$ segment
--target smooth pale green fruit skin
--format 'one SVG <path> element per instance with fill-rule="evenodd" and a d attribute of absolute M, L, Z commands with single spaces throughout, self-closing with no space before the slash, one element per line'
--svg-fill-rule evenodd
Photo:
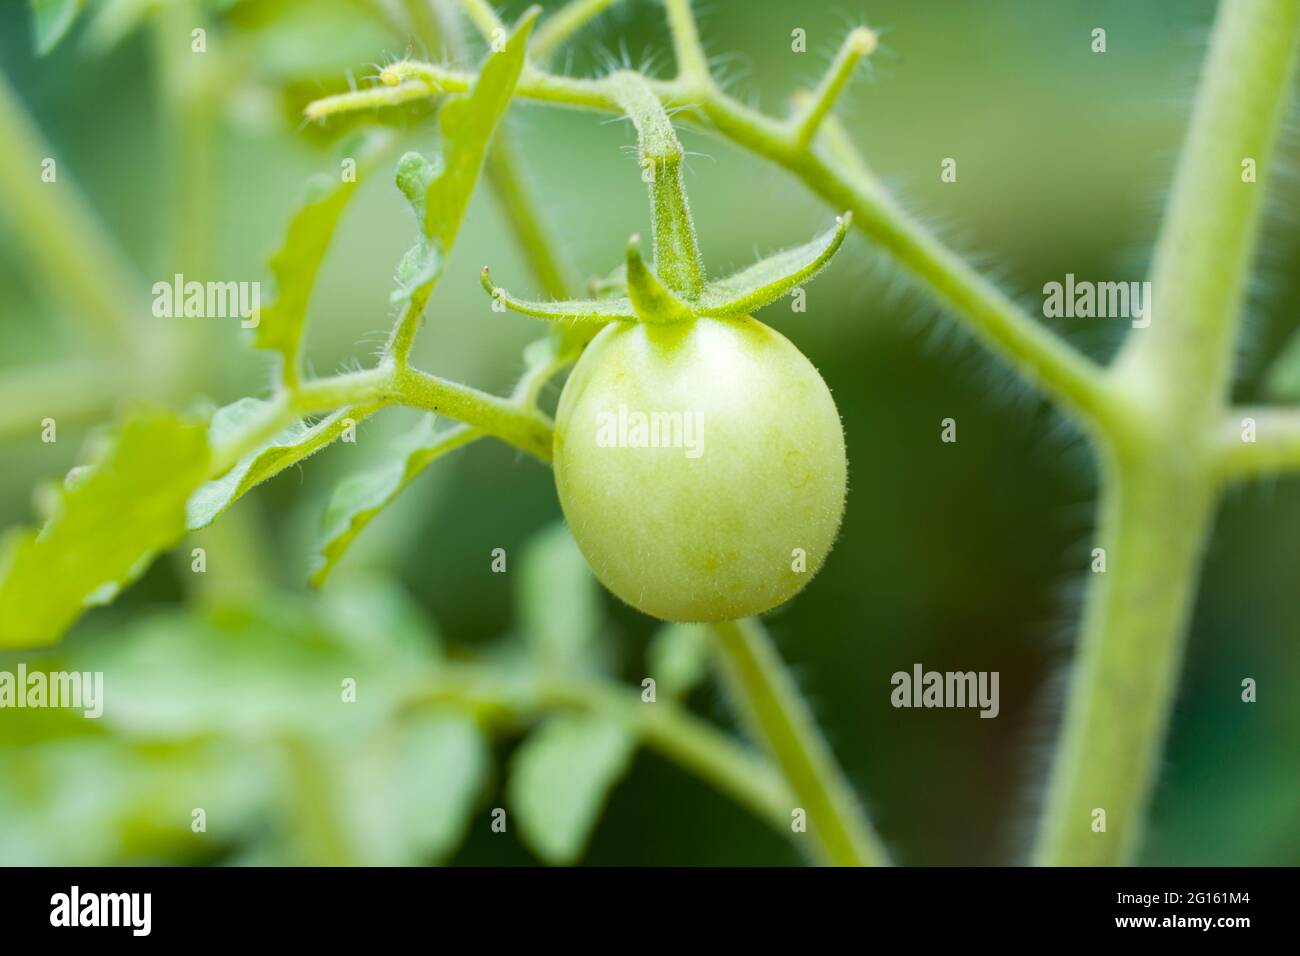
<path fill-rule="evenodd" d="M 658 619 L 687 622 L 729 620 L 762 613 L 790 599 L 814 577 L 834 543 L 843 513 L 848 475 L 842 425 L 831 394 L 817 370 L 785 337 L 749 316 L 736 319 L 703 319 L 672 325 L 615 322 L 602 330 L 588 346 L 566 384 L 557 409 L 553 463 L 560 502 L 575 539 L 598 579 L 624 602 Z M 617 415 L 620 404 L 632 412 L 693 412 L 702 416 L 702 455 L 689 459 L 682 448 L 601 447 L 598 441 L 601 412 Z M 806 570 L 794 571 L 796 547 L 806 552 Z"/>

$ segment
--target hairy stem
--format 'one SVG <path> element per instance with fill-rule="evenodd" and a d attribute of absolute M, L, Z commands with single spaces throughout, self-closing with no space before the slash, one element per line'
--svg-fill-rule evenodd
<path fill-rule="evenodd" d="M 1252 156 L 1263 170 L 1270 158 L 1293 66 L 1300 6 L 1292 0 L 1224 0 L 1215 26 L 1210 53 L 1156 252 L 1151 326 L 1134 331 L 1112 373 L 1132 412 L 1127 429 L 1108 435 L 1101 529 L 1107 569 L 1090 590 L 1066 713 L 1035 853 L 1036 862 L 1046 864 L 1125 864 L 1137 853 L 1175 691 L 1186 630 L 1194 602 L 1199 563 L 1216 502 L 1220 436 L 1244 287 L 1256 238 L 1262 183 L 1242 183 L 1241 160 Z M 1098 811 L 1105 811 L 1105 832 L 1093 830 Z"/>
<path fill-rule="evenodd" d="M 809 835 L 816 841 L 815 857 L 831 865 L 859 866 L 888 864 L 886 852 L 862 812 L 860 806 L 761 624 L 755 619 L 719 623 L 713 627 L 722 673 L 754 735 L 781 768 L 801 809 L 806 812 Z M 785 826 L 792 825 L 795 806 L 785 808 Z"/>
<path fill-rule="evenodd" d="M 1088 423 L 1109 423 L 1123 414 L 1099 367 L 1038 322 L 900 208 L 859 163 L 850 165 L 839 160 L 848 144 L 840 143 L 838 154 L 815 143 L 801 146 L 799 126 L 769 118 L 729 97 L 710 84 L 701 85 L 684 78 L 672 81 L 643 80 L 646 87 L 677 120 L 712 129 L 749 151 L 784 167 L 838 211 L 852 211 L 855 225 L 892 254 L 924 283 L 1029 383 L 1057 399 Z M 376 88 L 324 98 L 307 105 L 306 115 L 314 120 L 355 110 L 375 108 L 469 89 L 474 75 L 431 64 L 403 61 L 389 68 L 404 81 L 397 86 Z M 620 113 L 626 110 L 616 88 L 617 75 L 595 80 L 557 76 L 534 67 L 526 67 L 516 87 L 515 96 L 558 105 Z M 669 11 L 685 9 L 689 15 L 688 3 L 670 5 Z"/>
<path fill-rule="evenodd" d="M 546 415 L 518 400 L 503 398 L 405 366 L 386 364 L 373 369 L 307 381 L 292 390 L 282 390 L 268 402 L 257 417 L 212 450 L 210 477 L 218 477 L 296 420 L 353 405 L 404 405 L 431 411 L 470 425 L 525 451 L 547 464 L 551 457 L 552 424 Z"/>
<path fill-rule="evenodd" d="M 1150 793 L 1155 780 L 1183 653 L 1184 636 L 1194 602 L 1199 562 L 1215 504 L 1212 485 L 1197 471 L 1174 472 L 1144 458 L 1113 462 L 1107 469 L 1100 524 L 1100 545 L 1105 551 L 1105 571 L 1091 584 L 1069 689 L 1066 720 L 1055 758 L 1033 862 L 1042 865 L 1111 865 L 1131 863 L 1140 843 Z"/>
<path fill-rule="evenodd" d="M 1225 412 L 1217 438 L 1217 478 L 1224 483 L 1264 475 L 1300 472 L 1300 408 L 1241 407 Z M 1252 424 L 1254 432 L 1253 440 L 1247 440 Z"/>

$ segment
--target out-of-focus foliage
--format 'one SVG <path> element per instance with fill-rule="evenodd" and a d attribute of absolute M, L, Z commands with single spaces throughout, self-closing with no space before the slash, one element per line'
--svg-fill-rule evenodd
<path fill-rule="evenodd" d="M 159 561 L 115 607 L 87 615 L 55 653 L 0 654 L 0 670 L 102 666 L 111 706 L 99 722 L 58 710 L 0 712 L 0 863 L 337 861 L 494 863 L 569 858 L 589 838 L 583 860 L 599 863 L 788 863 L 798 859 L 779 837 L 654 755 L 619 756 L 611 734 L 540 723 L 507 728 L 447 707 L 394 711 L 395 695 L 452 658 L 520 667 L 539 614 L 520 605 L 526 541 L 558 514 L 549 474 L 483 442 L 411 484 L 349 549 L 319 597 L 304 598 L 298 558 L 318 542 L 320 516 L 340 479 L 387 462 L 394 427 L 386 412 L 355 445 L 336 444 L 301 470 L 288 468 L 218 520 L 239 521 L 245 547 L 213 537 L 206 580 Z M 873 248 L 853 236 L 799 314 L 776 302 L 759 316 L 796 339 L 829 382 L 845 423 L 851 468 L 848 513 L 831 562 L 798 602 L 768 623 L 900 863 L 989 863 L 1021 858 L 1054 729 L 1090 529 L 1093 465 L 1068 432 L 978 359 Z M 1213 2 L 970 3 L 878 0 L 847 10 L 883 30 L 873 80 L 853 88 L 840 111 L 846 129 L 897 194 L 1035 306 L 1038 289 L 1066 274 L 1141 278 L 1190 100 Z M 1293 480 L 1227 501 L 1210 551 L 1144 863 L 1279 864 L 1300 860 L 1294 781 L 1300 778 L 1300 697 L 1280 690 L 1300 680 L 1293 573 L 1300 560 L 1300 501 Z M 193 6 L 208 27 L 216 136 L 210 147 L 214 278 L 262 279 L 307 175 L 337 161 L 329 149 L 355 124 L 387 124 L 405 149 L 435 149 L 434 105 L 424 102 L 326 125 L 301 123 L 301 106 L 403 56 L 431 52 L 354 0 L 247 0 Z M 176 169 L 154 53 L 166 34 L 152 2 L 121 0 L 81 5 L 38 0 L 44 59 L 35 56 L 27 4 L 0 4 L 0 63 L 52 145 L 64 181 L 75 182 L 148 280 L 171 278 L 167 188 Z M 628 129 L 605 118 L 519 107 L 506 119 L 580 275 L 606 271 L 609 247 L 645 224 L 644 194 L 625 153 Z M 372 345 L 391 321 L 383 302 L 408 236 L 392 227 L 407 213 L 386 172 L 365 183 L 321 267 L 305 351 L 310 366 L 327 371 Z M 518 374 L 520 348 L 537 330 L 492 311 L 479 286 L 479 267 L 491 261 L 522 295 L 535 294 L 488 197 L 472 202 L 418 352 L 458 378 L 505 385 Z M 703 134 L 684 132 L 692 206 L 717 275 L 824 222 L 828 212 L 787 176 Z M 732 91 L 774 107 L 793 85 L 814 83 L 845 27 L 844 8 L 752 0 L 737 17 L 727 4 L 703 4 L 702 36 Z M 719 705 L 701 679 L 707 650 L 690 630 L 660 629 L 602 597 L 593 666 L 631 683 L 655 674 L 660 700 L 679 693 L 710 716 Z M 87 351 L 55 296 L 29 280 L 22 245 L 0 211 L 0 374 Z M 999 670 L 1003 697 L 999 719 L 891 709 L 889 675 L 921 661 L 927 668 Z M 61 421 L 58 444 L 39 444 L 37 427 L 0 443 L 0 523 L 31 521 L 30 487 L 82 462 L 80 423 Z M 1251 401 L 1293 330 L 1300 284 L 1286 266 L 1290 240 L 1266 237 L 1261 265 L 1272 321 L 1255 319 L 1236 394 Z M 186 390 L 226 405 L 266 383 L 236 327 L 187 323 L 193 353 Z M 668 51 L 658 4 L 626 0 L 579 38 L 571 67 L 576 76 L 601 70 L 622 51 Z M 558 830 L 526 834 L 515 805 L 506 834 L 490 832 L 488 809 L 509 803 L 519 741 L 575 775 L 536 799 L 535 826 L 554 815 Z M 1092 355 L 1110 355 L 1124 329 L 1087 320 L 1056 325 Z M 204 596 L 238 573 L 265 587 L 235 603 Z M 962 441 L 941 446 L 938 422 L 958 413 Z M 1087 39 L 1098 23 L 1108 28 L 1110 52 L 1092 55 Z M 1259 703 L 1240 704 L 1240 679 L 1260 679 Z M 340 702 L 342 678 L 359 675 L 357 704 Z M 959 182 L 941 183 L 939 161 L 959 157 Z M 1294 205 L 1294 187 L 1276 182 L 1275 210 Z M 574 809 L 608 800 L 599 827 Z M 509 553 L 509 573 L 489 571 L 494 547 Z M 809 53 L 791 52 L 792 29 L 807 31 Z M 196 807 L 207 810 L 207 834 L 191 832 Z M 595 743 L 566 757 L 567 741 L 587 737 Z"/>
<path fill-rule="evenodd" d="M 55 641 L 86 607 L 112 600 L 123 586 L 135 580 L 157 552 L 175 545 L 185 531 L 185 502 L 203 479 L 208 462 L 208 448 L 202 423 L 183 420 L 168 413 L 146 412 L 129 419 L 119 428 L 97 460 L 70 473 L 61 490 L 51 493 L 48 519 L 41 531 L 16 529 L 0 545 L 0 648 L 46 644 Z M 142 496 L 140 488 L 152 489 Z"/>
<path fill-rule="evenodd" d="M 267 593 L 255 600 L 113 618 L 82 631 L 75 643 L 45 655 L 0 654 L 0 670 L 103 673 L 102 715 L 94 719 L 72 709 L 5 710 L 0 731 L 0 862 L 91 865 L 159 861 L 392 865 L 439 862 L 454 852 L 471 827 L 491 828 L 492 734 L 513 733 L 468 702 L 433 704 L 445 662 L 443 639 L 421 610 L 398 588 L 381 580 L 354 579 L 316 600 Z M 611 790 L 625 772 L 637 745 L 633 733 L 603 717 L 559 714 L 528 731 L 509 765 L 506 805 L 525 842 L 547 863 L 572 863 L 582 856 Z M 527 553 L 522 574 L 580 598 L 590 612 L 570 650 L 590 653 L 604 626 L 594 582 L 583 564 L 555 557 L 577 550 L 562 525 L 544 530 Z M 557 633 L 535 601 L 521 609 L 524 643 L 508 641 L 489 656 L 502 675 L 554 668 Z"/>

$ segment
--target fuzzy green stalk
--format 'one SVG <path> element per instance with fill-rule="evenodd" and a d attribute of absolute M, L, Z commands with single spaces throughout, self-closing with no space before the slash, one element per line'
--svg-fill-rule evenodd
<path fill-rule="evenodd" d="M 800 809 L 806 813 L 807 834 L 813 843 L 809 855 L 826 864 L 842 866 L 888 865 L 888 855 L 863 814 L 854 791 L 847 782 L 761 623 L 754 618 L 713 624 L 716 652 L 724 679 L 753 737 L 763 746 L 781 770 L 798 804 L 789 808 L 791 826 L 795 823 L 794 812 Z"/>
<path fill-rule="evenodd" d="M 1039 864 L 1120 865 L 1134 861 L 1163 747 L 1196 590 L 1199 567 L 1217 499 L 1220 424 L 1226 408 L 1243 294 L 1256 243 L 1264 177 L 1284 109 L 1295 56 L 1300 7 L 1294 0 L 1224 0 L 1216 22 L 1209 56 L 1155 255 L 1150 327 L 1134 331 L 1109 375 L 1113 388 L 1131 410 L 1127 429 L 1111 429 L 1105 437 L 1101 540 L 1107 566 L 1089 594 L 1061 743 L 1056 756 L 1034 859 Z M 1260 171 L 1259 182 L 1243 182 L 1242 160 L 1255 159 Z"/>

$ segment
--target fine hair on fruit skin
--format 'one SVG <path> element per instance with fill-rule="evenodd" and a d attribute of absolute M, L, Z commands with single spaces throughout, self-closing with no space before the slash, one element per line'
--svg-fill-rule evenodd
<path fill-rule="evenodd" d="M 623 601 L 652 616 L 668 621 L 701 622 L 733 619 L 762 613 L 792 598 L 817 573 L 833 545 L 843 513 L 847 476 L 843 431 L 832 397 L 818 371 L 784 336 L 750 316 L 722 319 L 702 318 L 674 325 L 619 324 L 605 328 L 590 344 L 566 383 L 557 412 L 553 462 L 559 499 L 576 540 L 599 580 Z M 620 408 L 678 410 L 700 422 L 703 439 L 699 457 L 690 457 L 677 447 L 601 447 L 598 418 Z"/>

